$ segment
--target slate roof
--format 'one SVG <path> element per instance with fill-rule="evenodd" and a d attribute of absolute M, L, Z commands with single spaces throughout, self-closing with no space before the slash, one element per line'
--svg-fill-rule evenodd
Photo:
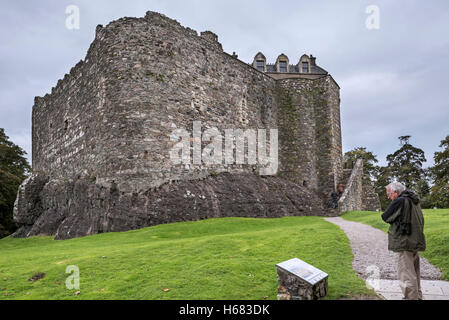
<path fill-rule="evenodd" d="M 321 74 L 325 75 L 329 73 L 328 72 L 322 68 L 318 66 L 315 65 L 314 67 L 312 64 L 311 68 L 311 72 L 307 74 Z M 289 65 L 289 73 L 299 73 L 299 66 L 297 65 Z M 268 64 L 266 65 L 267 69 L 267 72 L 277 72 L 276 69 L 276 65 L 274 64 Z"/>

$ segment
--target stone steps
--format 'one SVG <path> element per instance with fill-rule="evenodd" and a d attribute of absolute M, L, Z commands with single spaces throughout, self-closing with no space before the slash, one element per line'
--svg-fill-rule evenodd
<path fill-rule="evenodd" d="M 398 280 L 393 280 L 379 279 L 377 280 L 367 280 L 367 285 L 373 288 L 376 292 L 378 294 L 386 300 L 402 300 L 403 296 Z M 421 290 L 423 294 L 423 300 L 449 300 L 449 281 L 433 280 L 421 280 Z"/>

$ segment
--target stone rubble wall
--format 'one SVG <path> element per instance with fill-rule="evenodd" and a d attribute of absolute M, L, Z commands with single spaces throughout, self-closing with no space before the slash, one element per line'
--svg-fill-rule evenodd
<path fill-rule="evenodd" d="M 338 207 L 340 212 L 344 212 L 361 210 L 362 206 L 363 185 L 362 181 L 363 173 L 363 163 L 361 159 L 358 159 L 346 184 L 345 189 L 343 193 L 338 202 Z"/>
<path fill-rule="evenodd" d="M 223 136 L 226 129 L 279 129 L 279 169 L 277 178 L 286 180 L 279 185 L 298 192 L 289 196 L 289 201 L 303 205 L 303 209 L 288 210 L 290 215 L 312 211 L 321 214 L 322 204 L 342 177 L 342 162 L 339 100 L 339 87 L 329 74 L 316 79 L 286 79 L 276 80 L 223 51 L 216 35 L 209 31 L 200 34 L 159 13 L 147 12 L 144 18 L 122 18 L 103 26 L 97 26 L 94 40 L 85 57 L 45 97 L 36 97 L 32 112 L 33 178 L 22 185 L 23 192 L 18 195 L 15 216 L 22 229 L 16 235 L 56 234 L 61 238 L 107 231 L 114 231 L 179 220 L 179 216 L 170 217 L 162 207 L 152 213 L 146 212 L 147 200 L 139 202 L 143 207 L 135 208 L 133 201 L 121 205 L 122 213 L 121 227 L 84 218 L 92 204 L 98 202 L 94 207 L 101 208 L 112 196 L 104 190 L 114 190 L 119 195 L 143 195 L 167 184 L 195 182 L 225 172 L 247 177 L 256 177 L 262 165 L 256 164 L 172 164 L 169 151 L 177 141 L 170 141 L 170 135 L 176 129 L 184 129 L 192 135 L 194 121 L 201 121 L 201 131 L 216 127 Z M 277 203 L 265 206 L 269 216 L 276 216 Z M 220 202 L 220 211 L 225 217 L 232 203 Z M 188 217 L 187 205 L 182 197 L 178 205 Z M 267 187 L 261 183 L 257 192 L 267 197 Z M 64 229 L 69 222 L 80 227 L 78 231 Z M 77 188 L 73 181 L 92 181 Z M 246 184 L 253 180 L 248 178 L 235 181 Z M 95 211 L 91 217 L 105 217 L 99 212 Z M 74 213 L 84 222 L 77 225 Z M 280 199 L 290 191 L 280 190 Z M 259 201 L 249 196 L 256 208 Z M 247 209 L 240 212 L 253 216 Z M 201 148 L 205 147 L 209 142 L 202 141 Z M 319 196 L 312 200 L 310 192 Z M 190 136 L 191 149 L 195 140 Z M 127 215 L 135 211 L 136 218 Z M 145 218 L 142 212 L 153 215 Z M 142 218 L 145 222 L 133 222 Z"/>
<path fill-rule="evenodd" d="M 201 35 L 160 14 L 150 12 L 143 18 L 123 18 L 112 22 L 105 27 L 97 26 L 95 39 L 86 56 L 52 91 L 51 95 L 36 99 L 33 111 L 33 168 L 55 178 L 72 177 L 78 174 L 94 176 L 101 185 L 109 186 L 114 181 L 122 191 L 143 191 L 172 180 L 203 178 L 212 172 L 256 172 L 261 165 L 220 164 L 213 166 L 200 164 L 174 165 L 170 159 L 169 150 L 176 143 L 169 140 L 172 130 L 183 128 L 191 133 L 193 121 L 201 121 L 202 130 L 215 127 L 224 135 L 224 129 L 278 129 L 283 132 L 280 140 L 295 144 L 292 148 L 285 143 L 280 149 L 280 161 L 286 177 L 301 184 L 322 190 L 327 195 L 342 175 L 341 136 L 339 118 L 339 88 L 329 75 L 316 79 L 284 79 L 279 82 L 225 53 L 211 32 L 205 32 Z M 298 140 L 297 144 L 287 137 L 293 129 Z M 287 106 L 289 98 L 295 106 Z M 295 125 L 295 120 L 299 120 L 302 125 Z M 285 91 L 292 97 L 283 97 Z M 303 146 L 305 151 L 303 156 L 300 151 Z"/>
<path fill-rule="evenodd" d="M 358 159 L 353 169 L 344 169 L 344 176 L 347 176 L 349 171 L 351 173 L 348 179 L 345 183 L 345 190 L 339 200 L 338 205 L 340 213 L 351 211 L 380 211 L 381 209 L 379 198 L 377 194 L 368 175 L 363 173 L 363 163 L 361 159 Z"/>
<path fill-rule="evenodd" d="M 328 291 L 328 277 L 325 278 L 318 282 L 314 285 L 311 285 L 297 276 L 290 273 L 277 267 L 278 290 L 277 299 L 280 300 L 317 300 L 323 298 L 327 295 Z"/>
<path fill-rule="evenodd" d="M 339 88 L 329 75 L 314 80 L 306 79 L 288 79 L 278 80 L 279 112 L 280 175 L 299 184 L 313 189 L 320 193 L 323 199 L 327 199 L 343 176 L 342 163 L 341 134 L 339 121 Z"/>
<path fill-rule="evenodd" d="M 102 129 L 106 125 L 105 94 L 105 79 L 103 75 L 107 73 L 108 67 L 108 56 L 102 53 L 107 52 L 108 45 L 98 33 L 88 50 L 85 60 L 77 63 L 64 78 L 58 81 L 56 86 L 52 88 L 51 94 L 47 94 L 43 97 L 35 97 L 34 105 L 32 111 L 32 166 L 34 172 L 42 172 L 53 177 L 66 177 L 75 175 L 79 173 L 86 174 L 94 171 L 107 155 L 107 136 Z"/>
<path fill-rule="evenodd" d="M 40 206 L 32 220 L 28 220 L 28 210 L 20 206 L 15 209 L 15 216 L 23 222 L 21 228 L 13 234 L 13 237 L 23 237 L 43 235 L 54 235 L 56 239 L 66 239 L 100 233 L 124 231 L 165 223 L 197 220 L 221 217 L 256 217 L 263 218 L 291 216 L 327 215 L 321 200 L 317 195 L 305 188 L 287 180 L 273 176 L 261 177 L 250 173 L 237 174 L 223 173 L 194 181 L 185 180 L 164 184 L 144 192 L 121 192 L 115 184 L 109 188 L 96 184 L 94 180 L 83 177 L 67 180 L 51 180 L 43 186 L 40 182 L 47 179 L 41 176 L 33 177 L 33 185 L 41 188 L 39 202 Z M 19 203 L 30 202 L 26 192 L 19 192 Z"/>
<path fill-rule="evenodd" d="M 380 201 L 379 196 L 375 191 L 373 184 L 371 180 L 367 174 L 364 174 L 362 180 L 363 184 L 362 205 L 362 210 L 367 211 L 381 211 L 381 205 Z"/>
<path fill-rule="evenodd" d="M 176 143 L 170 140 L 170 134 L 176 129 L 182 128 L 192 133 L 193 121 L 201 121 L 202 131 L 215 126 L 223 136 L 225 129 L 264 129 L 277 128 L 277 113 L 275 101 L 275 80 L 223 52 L 220 45 L 206 32 L 202 38 L 193 30 L 183 27 L 177 22 L 157 13 L 149 13 L 143 18 L 123 18 L 112 22 L 106 27 L 97 26 L 97 34 L 86 58 L 89 62 L 83 62 L 74 73 L 79 81 L 66 77 L 52 93 L 44 98 L 46 107 L 40 105 L 44 103 L 41 98 L 33 111 L 34 170 L 41 170 L 53 177 L 69 177 L 77 173 L 87 174 L 96 177 L 98 183 L 108 186 L 114 181 L 122 191 L 139 192 L 172 180 L 203 178 L 212 172 L 252 172 L 258 170 L 259 165 L 218 165 L 214 166 L 173 164 L 168 150 Z M 104 62 L 96 65 L 92 57 L 101 57 Z M 54 127 L 49 132 L 48 121 L 53 117 Z M 68 128 L 64 130 L 64 118 L 70 118 Z M 202 148 L 209 143 L 203 142 Z M 82 75 L 92 76 L 86 79 Z"/>

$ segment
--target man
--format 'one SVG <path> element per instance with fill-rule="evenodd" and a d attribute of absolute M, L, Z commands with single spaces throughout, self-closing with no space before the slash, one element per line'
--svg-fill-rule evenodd
<path fill-rule="evenodd" d="M 338 202 L 339 196 L 337 192 L 335 191 L 334 190 L 331 194 L 332 201 L 332 205 L 334 209 L 338 208 Z"/>
<path fill-rule="evenodd" d="M 342 195 L 344 191 L 344 185 L 341 183 L 339 183 L 337 187 L 337 190 L 332 192 L 331 194 L 332 200 L 332 204 L 334 209 L 338 208 L 338 201 L 339 199 Z"/>
<path fill-rule="evenodd" d="M 391 225 L 388 232 L 388 249 L 398 253 L 398 276 L 400 285 L 405 299 L 410 300 L 422 300 L 422 295 L 420 281 L 420 260 L 418 252 L 426 250 L 426 243 L 423 231 L 424 223 L 424 218 L 419 203 L 419 198 L 412 192 L 406 189 L 404 185 L 398 182 L 392 182 L 386 188 L 387 196 L 392 201 L 385 212 L 382 215 L 382 219 Z"/>
<path fill-rule="evenodd" d="M 344 191 L 344 185 L 343 183 L 339 183 L 337 187 L 338 197 L 340 198 L 342 195 Z"/>

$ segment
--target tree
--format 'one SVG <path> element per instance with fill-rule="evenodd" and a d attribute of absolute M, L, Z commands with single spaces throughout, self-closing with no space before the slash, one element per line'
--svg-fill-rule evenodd
<path fill-rule="evenodd" d="M 27 176 L 31 172 L 31 168 L 27 160 L 24 156 L 26 152 L 9 140 L 9 137 L 5 133 L 3 128 L 0 128 L 0 237 L 6 236 L 14 231 L 16 227 L 12 219 L 14 203 L 17 195 L 18 188 L 21 183 Z"/>
<path fill-rule="evenodd" d="M 417 191 L 421 199 L 421 207 L 427 209 L 432 208 L 433 206 L 432 201 L 430 195 L 430 189 L 431 175 L 430 170 L 428 167 L 427 169 L 423 169 L 424 173 L 421 180 L 418 181 L 417 186 Z"/>
<path fill-rule="evenodd" d="M 387 167 L 379 167 L 375 179 L 375 192 L 378 194 L 382 209 L 385 210 L 388 206 L 390 202 L 390 201 L 387 196 L 386 191 L 386 186 L 393 181 L 391 172 L 389 167 L 385 166 Z"/>
<path fill-rule="evenodd" d="M 422 167 L 423 163 L 426 162 L 424 151 L 415 147 L 409 143 L 410 136 L 403 136 L 399 137 L 401 148 L 394 153 L 387 156 L 388 167 L 393 178 L 405 184 L 408 189 L 417 193 L 421 197 L 419 186 L 425 178 L 425 171 Z"/>
<path fill-rule="evenodd" d="M 434 184 L 431 189 L 431 193 L 430 197 L 432 204 L 440 208 L 449 208 L 449 135 L 443 140 L 442 140 L 439 147 L 444 149 L 442 151 L 434 153 L 434 166 L 430 168 L 430 174 L 433 179 Z"/>
<path fill-rule="evenodd" d="M 362 159 L 363 163 L 363 167 L 364 173 L 368 174 L 372 180 L 374 178 L 377 176 L 378 166 L 375 164 L 379 162 L 378 161 L 375 155 L 370 151 L 366 151 L 366 147 L 357 147 L 352 150 L 345 153 L 344 156 L 344 166 L 347 168 L 352 168 L 355 163 L 357 159 Z"/>

